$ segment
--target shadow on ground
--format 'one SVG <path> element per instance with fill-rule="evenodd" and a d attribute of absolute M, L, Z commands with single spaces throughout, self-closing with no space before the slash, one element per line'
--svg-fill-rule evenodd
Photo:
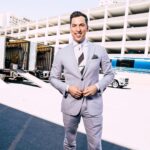
<path fill-rule="evenodd" d="M 63 150 L 63 141 L 64 133 L 63 126 L 58 125 L 54 123 L 38 118 L 28 114 L 9 107 L 4 105 L 0 104 L 0 150 Z M 87 143 L 85 134 L 79 133 L 78 132 L 77 139 L 77 150 L 87 150 Z M 130 149 L 111 143 L 106 141 L 102 141 L 103 149 L 104 150 L 128 150 Z"/>
<path fill-rule="evenodd" d="M 40 87 L 38 85 L 34 84 L 34 83 L 27 80 L 20 81 L 14 80 L 7 79 L 9 80 L 5 81 L 7 84 L 15 83 L 16 84 L 20 84 L 27 85 L 35 87 Z"/>

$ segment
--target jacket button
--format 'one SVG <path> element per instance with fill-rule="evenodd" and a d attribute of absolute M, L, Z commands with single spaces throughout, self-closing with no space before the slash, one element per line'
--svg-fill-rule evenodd
<path fill-rule="evenodd" d="M 81 78 L 81 82 L 82 81 L 85 79 Z"/>

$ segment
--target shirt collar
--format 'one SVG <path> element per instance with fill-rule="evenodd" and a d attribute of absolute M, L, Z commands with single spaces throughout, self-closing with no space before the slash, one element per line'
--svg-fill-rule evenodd
<path fill-rule="evenodd" d="M 79 45 L 81 44 L 83 46 L 87 46 L 88 44 L 88 40 L 86 38 L 83 42 L 79 43 L 77 43 L 77 42 L 73 40 L 73 42 L 72 43 L 74 48 Z"/>

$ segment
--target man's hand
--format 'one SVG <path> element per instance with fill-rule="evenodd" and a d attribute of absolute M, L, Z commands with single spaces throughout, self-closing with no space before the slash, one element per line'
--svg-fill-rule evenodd
<path fill-rule="evenodd" d="M 72 96 L 76 98 L 80 98 L 82 95 L 82 91 L 78 88 L 75 86 L 69 86 L 68 91 Z"/>
<path fill-rule="evenodd" d="M 90 96 L 94 95 L 97 91 L 97 87 L 94 85 L 90 85 L 92 86 L 86 87 L 83 91 L 83 96 Z"/>

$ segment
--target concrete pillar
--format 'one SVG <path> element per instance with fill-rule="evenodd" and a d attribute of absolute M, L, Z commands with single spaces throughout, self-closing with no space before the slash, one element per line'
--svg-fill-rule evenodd
<path fill-rule="evenodd" d="M 146 37 L 145 48 L 144 57 L 148 57 L 149 46 L 150 36 L 150 9 L 149 7 L 149 11 L 148 22 L 147 28 Z"/>
<path fill-rule="evenodd" d="M 61 23 L 60 20 L 60 15 L 58 18 L 57 31 L 56 39 L 56 43 L 54 47 L 55 47 L 55 55 L 59 49 L 59 44 L 60 30 Z"/>
<path fill-rule="evenodd" d="M 44 43 L 47 44 L 48 40 L 48 19 L 47 17 L 46 22 L 45 35 L 45 39 Z"/>
<path fill-rule="evenodd" d="M 29 39 L 28 35 L 29 37 L 29 22 L 26 27 L 26 37 L 27 41 Z"/>
<path fill-rule="evenodd" d="M 59 46 L 59 42 L 60 32 L 60 28 L 61 24 L 60 20 L 60 16 L 59 15 L 58 20 L 57 30 L 56 41 L 56 46 Z"/>
<path fill-rule="evenodd" d="M 108 7 L 109 6 L 105 5 L 104 16 L 104 21 L 103 30 L 102 41 L 102 45 L 105 46 L 106 34 L 107 26 L 108 12 Z"/>
<path fill-rule="evenodd" d="M 20 24 L 18 27 L 18 37 L 20 40 L 21 29 Z"/>
<path fill-rule="evenodd" d="M 36 19 L 36 27 L 35 31 L 36 29 L 35 36 L 35 41 L 37 41 L 37 37 L 38 29 L 38 21 Z"/>
<path fill-rule="evenodd" d="M 129 0 L 126 0 L 125 11 L 124 23 L 123 36 L 122 41 L 121 52 L 121 56 L 124 56 L 125 50 L 126 37 L 126 33 L 128 24 L 127 20 L 129 11 Z"/>

